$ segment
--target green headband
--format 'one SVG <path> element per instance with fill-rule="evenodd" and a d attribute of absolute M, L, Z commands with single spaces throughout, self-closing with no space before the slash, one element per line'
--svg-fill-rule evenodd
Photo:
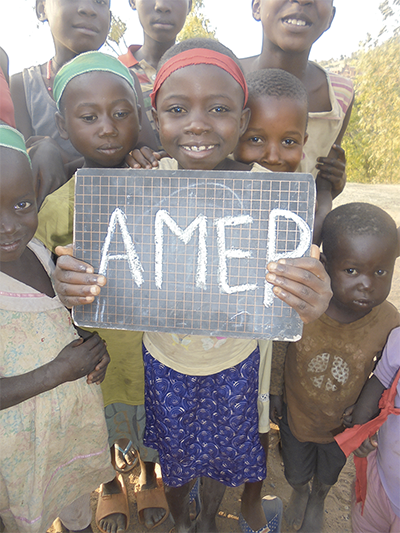
<path fill-rule="evenodd" d="M 26 149 L 24 138 L 20 132 L 13 128 L 9 126 L 4 124 L 0 124 L 0 147 L 4 147 L 13 149 L 22 153 L 26 156 L 28 160 L 31 167 L 32 167 L 31 161 Z"/>
<path fill-rule="evenodd" d="M 59 103 L 68 83 L 74 78 L 80 75 L 94 71 L 109 72 L 119 76 L 126 80 L 132 88 L 137 100 L 137 94 L 134 86 L 134 82 L 132 76 L 129 71 L 117 58 L 97 51 L 91 51 L 80 54 L 66 64 L 60 69 L 55 78 L 53 88 L 53 96 L 59 110 Z"/>

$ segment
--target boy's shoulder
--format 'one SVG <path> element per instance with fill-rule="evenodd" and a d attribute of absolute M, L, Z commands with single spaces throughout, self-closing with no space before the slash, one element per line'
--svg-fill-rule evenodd
<path fill-rule="evenodd" d="M 320 80 L 326 81 L 329 93 L 333 94 L 345 114 L 354 98 L 354 84 L 352 80 L 343 76 L 329 71 L 313 61 L 309 61 L 309 64 L 315 74 L 319 76 Z"/>

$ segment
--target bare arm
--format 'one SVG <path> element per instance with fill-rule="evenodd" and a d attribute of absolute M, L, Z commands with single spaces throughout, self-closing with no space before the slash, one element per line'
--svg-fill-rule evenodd
<path fill-rule="evenodd" d="M 345 186 L 347 179 L 345 169 L 346 162 L 345 153 L 341 146 L 342 141 L 350 120 L 354 100 L 354 96 L 347 110 L 342 127 L 327 157 L 323 158 L 318 158 L 316 167 L 320 170 L 317 176 L 317 180 L 319 177 L 330 182 L 332 189 L 332 198 L 334 198 L 342 192 Z"/>
<path fill-rule="evenodd" d="M 98 335 L 94 335 L 84 341 L 82 338 L 73 341 L 61 350 L 57 357 L 52 361 L 30 372 L 17 376 L 0 378 L 0 410 L 5 409 L 18 404 L 28 399 L 55 388 L 61 384 L 68 381 L 74 381 L 91 373 L 102 361 L 102 365 L 106 359 L 108 364 L 109 359 L 105 345 Z"/>
<path fill-rule="evenodd" d="M 140 83 L 136 75 L 131 72 L 133 78 L 138 99 L 138 103 L 140 106 L 142 111 L 141 114 L 141 130 L 139 136 L 137 147 L 140 148 L 146 146 L 150 148 L 155 151 L 159 150 L 158 149 L 158 144 L 156 138 L 155 133 L 148 119 L 147 115 L 144 111 L 144 102 L 142 93 Z"/>
<path fill-rule="evenodd" d="M 315 215 L 313 234 L 313 244 L 320 245 L 321 241 L 322 226 L 326 216 L 331 211 L 332 207 L 332 194 L 331 190 L 332 188 L 330 183 L 321 179 L 317 177 L 317 207 Z M 318 182 L 322 182 L 320 187 L 318 190 Z"/>

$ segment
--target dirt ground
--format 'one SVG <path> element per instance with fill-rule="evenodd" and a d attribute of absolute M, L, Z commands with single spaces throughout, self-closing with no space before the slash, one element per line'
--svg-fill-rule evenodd
<path fill-rule="evenodd" d="M 327 497 L 325 512 L 326 516 L 323 533 L 351 533 L 350 508 L 350 499 L 351 487 L 354 477 L 354 469 L 352 457 L 350 457 L 337 482 Z M 355 201 L 362 201 L 372 203 L 385 209 L 395 220 L 399 228 L 400 224 L 400 185 L 366 185 L 349 183 L 342 194 L 335 200 L 334 206 Z M 290 488 L 284 479 L 282 462 L 278 450 L 278 431 L 271 430 L 270 451 L 268 461 L 268 475 L 263 486 L 263 495 L 270 494 L 278 495 L 282 500 L 285 508 L 290 496 Z M 242 488 L 227 488 L 217 520 L 220 533 L 231 533 L 240 532 L 238 518 L 240 510 L 240 499 Z M 128 489 L 131 515 L 128 533 L 142 533 L 149 531 L 138 522 L 134 492 L 139 472 L 138 466 L 129 474 L 124 475 Z M 400 309 L 400 258 L 397 263 L 392 285 L 392 289 L 389 300 Z M 160 533 L 169 533 L 172 527 L 172 523 L 169 519 L 154 530 Z M 61 533 L 60 524 L 55 524 L 48 533 Z M 93 511 L 95 511 L 98 494 L 94 492 L 92 496 Z M 286 533 L 292 531 L 283 520 L 282 533 Z M 99 532 L 93 520 L 92 526 L 95 533 Z"/>

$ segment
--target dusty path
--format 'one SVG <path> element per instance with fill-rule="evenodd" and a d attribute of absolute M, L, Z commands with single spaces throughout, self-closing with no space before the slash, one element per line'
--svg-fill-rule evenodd
<path fill-rule="evenodd" d="M 353 462 L 350 457 L 337 482 L 326 499 L 326 518 L 323 533 L 351 533 L 350 512 L 350 492 L 354 474 Z M 400 185 L 366 185 L 349 183 L 342 194 L 334 201 L 334 206 L 355 201 L 362 201 L 372 203 L 385 209 L 395 220 L 400 227 Z M 276 494 L 282 499 L 285 507 L 289 499 L 290 489 L 284 478 L 282 465 L 277 446 L 277 433 L 272 431 L 268 467 L 268 475 L 263 486 L 263 494 Z M 238 521 L 238 516 L 240 509 L 240 502 L 241 488 L 232 489 L 228 488 L 220 509 L 218 520 L 218 526 L 221 533 L 232 533 L 241 532 Z M 130 503 L 131 519 L 128 533 L 143 533 L 149 531 L 138 523 L 136 507 L 133 491 L 139 472 L 138 467 L 124 477 L 128 486 Z M 400 309 L 400 258 L 397 263 L 392 285 L 392 290 L 389 300 Z M 163 524 L 154 530 L 160 533 L 169 533 L 173 525 L 169 519 Z M 48 533 L 58 533 L 62 531 L 59 524 L 55 525 Z M 97 493 L 93 493 L 92 502 L 94 511 L 96 505 Z M 286 533 L 291 531 L 283 521 L 282 533 Z M 92 526 L 95 533 L 99 531 L 93 522 Z"/>

